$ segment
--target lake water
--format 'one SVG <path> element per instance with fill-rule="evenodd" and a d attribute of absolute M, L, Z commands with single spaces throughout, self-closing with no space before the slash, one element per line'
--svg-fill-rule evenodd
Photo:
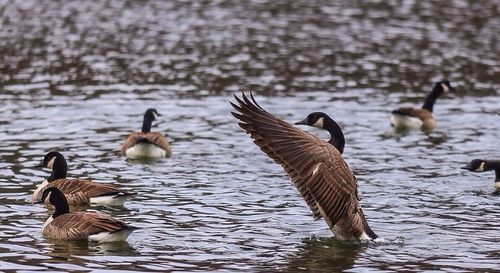
<path fill-rule="evenodd" d="M 459 168 L 474 158 L 499 159 L 500 56 L 500 4 L 496 1 L 308 1 L 93 1 L 0 1 L 0 167 L 0 271 L 49 271 L 278 272 L 498 271 L 500 267 L 500 196 L 493 194 L 493 173 L 473 174 Z M 331 115 L 343 128 L 346 139 L 344 157 L 358 178 L 360 200 L 372 229 L 386 242 L 354 245 L 336 241 L 323 221 L 313 221 L 309 210 L 280 167 L 266 157 L 237 125 L 228 102 L 237 90 L 253 90 L 262 107 L 291 123 L 301 120 L 310 112 L 322 111 Z M 31 204 L 31 192 L 49 173 L 35 166 L 49 150 L 60 150 L 68 160 L 70 177 L 89 178 L 139 193 L 122 208 L 91 207 L 142 228 L 132 233 L 126 243 L 100 244 L 48 240 L 41 236 L 41 227 L 50 213 L 45 206 Z M 173 157 L 153 162 L 128 161 L 119 154 L 120 143 L 129 132 L 140 129 L 144 110 L 153 106 L 162 114 L 153 130 L 165 132 L 172 142 Z M 429 135 L 417 131 L 399 135 L 389 125 L 390 111 L 399 106 L 421 106 L 434 81 L 447 77 L 457 91 L 440 97 L 434 109 L 439 127 Z M 307 131 L 327 139 L 326 132 L 304 127 Z"/>

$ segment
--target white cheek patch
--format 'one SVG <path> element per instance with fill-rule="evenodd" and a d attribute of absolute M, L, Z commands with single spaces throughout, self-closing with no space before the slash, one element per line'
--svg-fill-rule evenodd
<path fill-rule="evenodd" d="M 482 162 L 478 168 L 473 171 L 478 172 L 483 172 L 484 170 L 484 164 L 486 163 Z"/>
<path fill-rule="evenodd" d="M 444 92 L 449 92 L 450 90 L 448 86 L 446 84 L 442 83 L 441 82 L 441 86 Z"/>
<path fill-rule="evenodd" d="M 55 161 L 56 157 L 54 157 L 48 162 L 47 167 L 48 168 L 52 169 L 53 167 L 53 165 Z"/>
<path fill-rule="evenodd" d="M 50 200 L 50 197 L 52 192 L 49 192 L 45 199 L 45 200 L 42 200 L 45 202 L 47 200 Z"/>
<path fill-rule="evenodd" d="M 324 122 L 324 117 L 321 117 L 311 126 L 319 128 L 323 128 Z"/>

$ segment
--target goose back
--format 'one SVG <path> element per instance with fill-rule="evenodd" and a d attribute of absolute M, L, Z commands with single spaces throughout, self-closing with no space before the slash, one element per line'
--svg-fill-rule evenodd
<path fill-rule="evenodd" d="M 36 191 L 33 195 L 33 201 L 37 201 L 41 199 L 43 191 L 50 187 L 55 187 L 62 191 L 70 205 L 82 205 L 92 203 L 97 203 L 109 205 L 123 205 L 125 199 L 136 194 L 130 192 L 124 191 L 117 187 L 112 185 L 99 183 L 90 180 L 74 179 L 58 179 L 47 184 Z M 101 197 L 103 198 L 97 199 L 101 202 L 92 202 L 93 199 Z M 48 204 L 48 198 L 45 202 Z"/>
<path fill-rule="evenodd" d="M 70 212 L 57 216 L 47 223 L 43 229 L 42 234 L 49 238 L 63 240 L 80 240 L 87 239 L 93 235 L 95 236 L 101 233 L 112 235 L 110 234 L 121 232 L 129 235 L 132 231 L 131 227 L 124 223 L 109 216 L 100 213 L 92 212 Z M 104 240 L 96 240 L 99 241 L 106 241 Z"/>
<path fill-rule="evenodd" d="M 150 144 L 155 146 L 161 149 L 163 153 L 160 151 L 160 157 L 169 157 L 171 154 L 171 150 L 170 145 L 166 138 L 162 133 L 158 132 L 134 132 L 128 136 L 125 140 L 121 150 L 122 154 L 126 155 L 128 150 L 141 143 Z"/>
<path fill-rule="evenodd" d="M 433 113 L 425 109 L 418 109 L 407 107 L 403 107 L 392 111 L 391 123 L 394 127 L 398 128 L 421 129 L 425 131 L 429 131 L 435 129 L 436 123 Z"/>

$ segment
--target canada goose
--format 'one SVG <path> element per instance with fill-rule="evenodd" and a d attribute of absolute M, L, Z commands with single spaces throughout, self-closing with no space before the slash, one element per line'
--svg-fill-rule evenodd
<path fill-rule="evenodd" d="M 472 172 L 478 172 L 495 171 L 495 179 L 494 184 L 495 192 L 500 192 L 500 161 L 483 160 L 479 159 L 475 159 L 470 162 L 464 167 L 461 168 L 464 169 L 468 170 Z"/>
<path fill-rule="evenodd" d="M 436 126 L 436 122 L 434 117 L 432 113 L 433 111 L 433 107 L 438 97 L 443 93 L 455 90 L 451 86 L 449 80 L 444 80 L 435 83 L 432 91 L 427 97 L 421 109 L 417 109 L 408 107 L 399 108 L 393 111 L 391 117 L 391 126 L 397 129 L 421 129 L 422 131 L 429 132 L 433 130 Z"/>
<path fill-rule="evenodd" d="M 145 111 L 143 123 L 141 132 L 135 132 L 131 134 L 126 138 L 121 150 L 123 154 L 132 159 L 143 158 L 158 158 L 169 157 L 171 154 L 171 150 L 170 145 L 165 136 L 159 132 L 151 132 L 152 123 L 156 118 L 156 116 L 160 116 L 156 109 L 150 108 Z"/>
<path fill-rule="evenodd" d="M 370 228 L 366 220 L 359 202 L 356 179 L 341 155 L 344 145 L 344 138 L 342 130 L 337 123 L 326 114 L 319 112 L 312 113 L 304 120 L 297 123 L 325 129 L 331 133 L 331 140 L 327 142 L 299 129 L 267 112 L 258 105 L 250 92 L 251 102 L 244 93 L 241 100 L 236 94 L 235 98 L 238 104 L 230 103 L 239 112 L 232 112 L 233 116 L 240 120 L 239 126 L 249 134 L 257 146 L 277 163 L 282 166 L 311 210 L 315 219 L 323 218 L 337 239 L 350 241 L 372 239 L 376 239 L 377 235 Z"/>
<path fill-rule="evenodd" d="M 124 191 L 117 187 L 111 185 L 94 182 L 90 180 L 78 179 L 66 179 L 67 171 L 67 163 L 63 155 L 58 152 L 53 151 L 46 154 L 40 165 L 42 167 L 50 168 L 52 170 L 51 174 L 42 184 L 38 185 L 32 197 L 34 202 L 39 201 L 44 190 L 49 187 L 56 187 L 63 192 L 70 205 L 81 205 L 91 203 L 106 205 L 123 205 L 124 201 L 136 193 Z"/>
<path fill-rule="evenodd" d="M 43 226 L 42 230 L 42 234 L 49 238 L 63 240 L 80 240 L 87 239 L 98 242 L 102 242 L 125 241 L 131 232 L 136 228 L 128 225 L 123 222 L 103 214 L 95 212 L 69 212 L 69 206 L 64 194 L 55 186 L 44 189 L 41 199 L 38 203 L 48 202 L 55 207 L 55 211 L 47 220 Z"/>

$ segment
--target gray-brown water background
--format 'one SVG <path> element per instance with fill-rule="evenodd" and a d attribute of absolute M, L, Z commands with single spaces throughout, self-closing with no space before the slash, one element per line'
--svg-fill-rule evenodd
<path fill-rule="evenodd" d="M 280 1 L 1 1 L 0 13 L 0 270 L 37 271 L 222 271 L 347 272 L 428 271 L 498 271 L 500 267 L 500 198 L 492 194 L 494 173 L 474 174 L 458 169 L 472 158 L 500 158 L 499 99 L 500 77 L 500 5 L 498 1 Z M 325 111 L 340 123 L 346 135 L 345 159 L 358 177 L 362 205 L 373 229 L 388 243 L 369 245 L 345 245 L 332 239 L 324 221 L 313 221 L 306 206 L 281 169 L 260 152 L 232 119 L 228 102 L 235 90 L 253 90 L 262 106 L 291 123 L 302 119 L 311 111 Z M 31 192 L 49 173 L 36 167 L 47 150 L 59 149 L 68 158 L 70 177 L 83 177 L 114 184 L 140 193 L 122 208 L 93 207 L 142 228 L 130 236 L 128 243 L 103 245 L 56 242 L 42 238 L 40 228 L 50 212 L 43 206 L 30 204 Z M 173 158 L 145 164 L 126 160 L 117 153 L 122 140 L 130 131 L 140 129 L 144 109 L 155 106 L 163 115 L 154 129 L 166 132 L 172 141 Z M 458 90 L 439 99 L 435 107 L 439 128 L 429 135 L 417 132 L 400 136 L 389 127 L 389 111 L 398 105 L 421 105 L 433 82 L 447 77 Z M 306 129 L 325 138 L 323 131 Z"/>

